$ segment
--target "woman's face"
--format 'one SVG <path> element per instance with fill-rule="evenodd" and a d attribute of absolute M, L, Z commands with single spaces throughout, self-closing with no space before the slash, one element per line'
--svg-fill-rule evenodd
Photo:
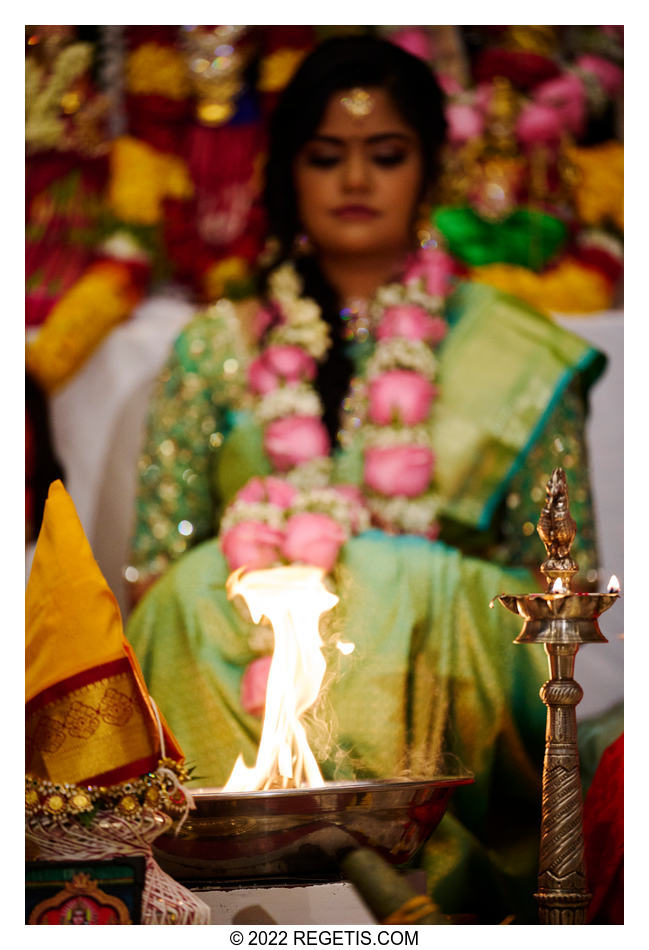
<path fill-rule="evenodd" d="M 412 244 L 413 224 L 422 187 L 423 165 L 418 134 L 402 119 L 385 90 L 369 87 L 371 109 L 366 115 L 354 116 L 342 101 L 352 93 L 344 91 L 332 95 L 320 124 L 312 138 L 300 150 L 294 163 L 294 179 L 301 224 L 317 250 L 324 254 L 366 257 L 403 254 Z"/>

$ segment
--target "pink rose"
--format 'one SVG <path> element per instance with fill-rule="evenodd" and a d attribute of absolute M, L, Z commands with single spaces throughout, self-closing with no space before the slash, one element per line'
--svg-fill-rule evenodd
<path fill-rule="evenodd" d="M 282 551 L 285 558 L 291 561 L 298 561 L 318 566 L 329 572 L 334 565 L 340 549 L 345 540 L 345 533 L 339 523 L 328 515 L 318 512 L 303 512 L 292 516 L 288 521 Z"/>
<path fill-rule="evenodd" d="M 287 381 L 297 381 L 303 379 L 311 380 L 315 377 L 316 365 L 314 358 L 301 347 L 292 345 L 275 345 L 267 348 L 264 353 L 265 362 L 269 369 Z"/>
<path fill-rule="evenodd" d="M 451 143 L 457 145 L 463 144 L 473 138 L 480 136 L 484 129 L 485 122 L 484 117 L 480 111 L 472 105 L 459 103 L 449 103 L 445 109 L 445 114 L 448 125 L 448 138 Z"/>
<path fill-rule="evenodd" d="M 237 523 L 225 532 L 221 539 L 221 547 L 231 571 L 243 566 L 253 569 L 261 569 L 269 567 L 281 560 L 280 549 L 283 539 L 283 533 L 262 522 L 250 520 Z"/>
<path fill-rule="evenodd" d="M 290 506 L 296 494 L 296 489 L 283 479 L 270 476 L 265 478 L 257 477 L 252 477 L 237 494 L 237 499 L 250 503 L 267 502 L 284 509 Z"/>
<path fill-rule="evenodd" d="M 319 417 L 298 415 L 281 418 L 273 421 L 266 427 L 264 437 L 264 447 L 273 465 L 280 471 L 286 471 L 303 462 L 320 457 L 326 457 L 329 452 L 329 437 L 326 429 Z"/>
<path fill-rule="evenodd" d="M 555 108 L 545 105 L 533 102 L 523 107 L 518 117 L 516 125 L 516 131 L 518 138 L 526 145 L 541 144 L 555 144 L 560 141 L 562 130 L 562 122 Z"/>
<path fill-rule="evenodd" d="M 623 86 L 624 75 L 622 69 L 605 58 L 589 54 L 585 54 L 578 58 L 575 65 L 582 70 L 595 76 L 608 96 L 614 97 L 622 90 Z"/>
<path fill-rule="evenodd" d="M 435 387 L 425 378 L 416 372 L 405 370 L 391 370 L 371 379 L 369 389 L 369 414 L 372 421 L 381 425 L 387 425 L 395 421 L 399 421 L 406 425 L 414 425 L 423 421 L 428 415 L 435 392 Z"/>
<path fill-rule="evenodd" d="M 262 395 L 277 388 L 281 381 L 288 382 L 295 382 L 305 379 L 311 380 L 315 377 L 316 369 L 316 363 L 312 356 L 300 347 L 289 345 L 269 346 L 261 355 L 251 363 L 248 372 L 249 383 L 253 391 Z"/>
<path fill-rule="evenodd" d="M 425 491 L 429 486 L 431 479 L 434 459 L 431 451 L 427 447 L 408 445 L 385 448 L 371 448 L 365 454 L 364 478 L 367 485 L 378 493 L 388 496 L 400 495 L 413 498 Z"/>
<path fill-rule="evenodd" d="M 430 315 L 420 307 L 413 305 L 401 305 L 386 308 L 376 333 L 377 339 L 382 340 L 398 337 L 403 337 L 413 340 L 423 340 L 432 344 L 437 344 L 443 339 L 447 331 L 447 324 L 443 318 Z"/>
<path fill-rule="evenodd" d="M 423 278 L 426 292 L 431 295 L 438 295 L 443 296 L 447 295 L 450 289 L 450 279 L 455 272 L 455 263 L 452 257 L 441 249 L 432 247 L 418 252 L 413 258 L 407 269 L 405 277 L 407 283 Z"/>
<path fill-rule="evenodd" d="M 265 655 L 257 658 L 250 663 L 245 670 L 241 682 L 241 703 L 246 713 L 262 718 L 264 713 L 268 680 L 272 659 L 272 655 Z"/>
<path fill-rule="evenodd" d="M 250 363 L 248 370 L 248 378 L 249 384 L 253 392 L 259 395 L 263 395 L 277 388 L 278 382 L 276 375 L 269 370 L 261 356 Z"/>
<path fill-rule="evenodd" d="M 534 92 L 534 101 L 539 104 L 554 108 L 564 128 L 574 134 L 579 134 L 582 130 L 586 115 L 586 94 L 582 83 L 575 74 L 567 73 L 557 78 L 549 80 L 538 86 Z"/>

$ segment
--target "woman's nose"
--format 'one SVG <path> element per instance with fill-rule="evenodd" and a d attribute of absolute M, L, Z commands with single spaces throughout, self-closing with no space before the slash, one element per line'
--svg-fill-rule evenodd
<path fill-rule="evenodd" d="M 351 150 L 349 154 L 347 155 L 342 167 L 342 177 L 343 185 L 346 190 L 363 191 L 368 190 L 371 186 L 371 171 L 370 164 L 360 150 Z"/>

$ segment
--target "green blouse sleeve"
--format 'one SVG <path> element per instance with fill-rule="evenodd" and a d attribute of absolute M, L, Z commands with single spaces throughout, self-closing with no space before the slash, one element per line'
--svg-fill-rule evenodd
<path fill-rule="evenodd" d="M 223 441 L 227 407 L 243 390 L 245 351 L 234 307 L 229 301 L 222 300 L 194 318 L 181 333 L 155 383 L 149 410 L 143 447 L 138 461 L 135 522 L 130 561 L 131 579 L 141 581 L 161 573 L 184 552 L 213 534 L 219 501 L 213 497 L 211 472 L 214 459 Z"/>
<path fill-rule="evenodd" d="M 575 381 L 565 392 L 554 409 L 526 461 L 512 480 L 503 505 L 499 513 L 501 541 L 497 559 L 503 562 L 537 569 L 547 555 L 535 529 L 545 498 L 545 485 L 553 469 L 559 466 L 565 470 L 567 478 L 571 513 L 577 524 L 577 536 L 571 553 L 579 565 L 579 578 L 591 585 L 597 580 L 598 556 L 591 489 L 589 475 L 589 461 L 585 435 L 586 417 L 586 401 L 580 389 L 579 382 Z"/>

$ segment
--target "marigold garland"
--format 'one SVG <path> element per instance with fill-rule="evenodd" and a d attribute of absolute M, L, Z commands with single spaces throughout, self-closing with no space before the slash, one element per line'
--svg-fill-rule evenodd
<path fill-rule="evenodd" d="M 203 278 L 204 292 L 207 300 L 219 299 L 226 291 L 227 285 L 231 282 L 244 280 L 250 276 L 249 262 L 242 257 L 232 256 L 212 264 L 208 269 Z"/>
<path fill-rule="evenodd" d="M 471 269 L 471 278 L 518 297 L 540 310 L 562 313 L 586 313 L 608 309 L 611 305 L 614 291 L 610 281 L 592 268 L 583 266 L 572 258 L 564 258 L 556 267 L 539 274 L 519 266 L 504 264 L 493 264 Z"/>
<path fill-rule="evenodd" d="M 261 92 L 268 93 L 278 92 L 286 86 L 306 54 L 306 50 L 286 47 L 275 50 L 261 61 L 259 75 L 258 88 Z"/>
<path fill-rule="evenodd" d="M 182 54 L 170 46 L 165 46 L 149 41 L 139 46 L 129 55 L 126 65 L 126 82 L 128 91 L 135 95 L 160 95 L 176 101 L 187 99 L 191 92 L 191 83 L 186 63 Z"/>
<path fill-rule="evenodd" d="M 622 232 L 624 228 L 624 146 L 617 142 L 609 142 L 602 145 L 590 147 L 570 147 L 566 149 L 566 156 L 578 169 L 579 176 L 574 188 L 574 199 L 580 220 L 585 224 L 593 226 L 604 224 L 611 220 Z"/>
<path fill-rule="evenodd" d="M 163 215 L 163 202 L 165 198 L 186 199 L 192 197 L 195 190 L 185 162 L 176 156 L 162 154 L 144 142 L 126 135 L 115 141 L 111 153 L 111 173 L 108 190 L 108 199 L 111 210 L 122 221 L 148 225 L 159 224 Z"/>
<path fill-rule="evenodd" d="M 91 265 L 82 276 L 55 305 L 35 339 L 26 345 L 26 367 L 48 393 L 59 387 L 73 375 L 110 330 L 128 316 L 140 298 L 142 292 L 135 287 L 128 264 L 116 261 L 102 261 Z"/>

